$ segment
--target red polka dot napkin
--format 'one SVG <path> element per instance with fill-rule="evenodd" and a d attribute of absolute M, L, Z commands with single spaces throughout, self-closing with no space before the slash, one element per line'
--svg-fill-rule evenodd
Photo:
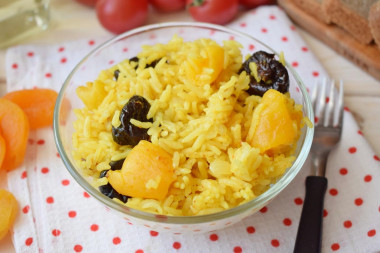
<path fill-rule="evenodd" d="M 8 173 L 8 184 L 10 189 L 16 196 L 20 204 L 20 212 L 14 227 L 13 240 L 17 252 L 132 252 L 136 253 L 165 252 L 292 252 L 294 244 L 305 191 L 305 178 L 309 172 L 309 161 L 291 184 L 276 198 L 268 205 L 253 215 L 232 226 L 213 232 L 200 234 L 196 232 L 186 235 L 157 232 L 121 219 L 99 204 L 75 182 L 66 170 L 56 150 L 51 127 L 31 133 L 25 163 L 16 170 Z M 323 242 L 323 252 L 380 252 L 380 158 L 375 154 L 363 137 L 348 108 L 345 112 L 343 137 L 337 148 L 331 154 L 327 168 L 328 186 L 325 200 Z M 58 90 L 73 66 L 87 53 L 106 38 L 85 40 L 44 46 L 25 45 L 12 48 L 7 51 L 6 64 L 8 91 L 24 88 L 49 87 Z M 326 76 L 326 72 L 300 37 L 295 27 L 278 7 L 272 6 L 247 12 L 228 26 L 244 31 L 263 41 L 276 50 L 287 52 L 286 59 L 293 66 L 310 89 L 318 78 Z M 252 44 L 248 48 L 254 52 L 256 45 Z M 129 48 L 120 48 L 120 54 Z"/>

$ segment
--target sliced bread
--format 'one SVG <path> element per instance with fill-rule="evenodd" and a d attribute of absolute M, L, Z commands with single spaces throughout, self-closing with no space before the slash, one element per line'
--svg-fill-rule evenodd
<path fill-rule="evenodd" d="M 331 23 L 330 22 L 330 18 L 327 15 L 322 5 L 324 1 L 325 0 L 293 0 L 294 3 L 299 7 L 309 14 L 313 16 L 319 20 L 327 24 Z"/>
<path fill-rule="evenodd" d="M 380 0 L 379 0 L 371 6 L 368 20 L 369 20 L 369 24 L 373 37 L 379 48 L 380 50 Z"/>
<path fill-rule="evenodd" d="M 347 31 L 355 38 L 361 42 L 361 43 L 368 44 L 373 40 L 373 37 L 369 26 L 368 17 L 371 6 L 379 0 L 323 0 L 323 7 L 328 17 L 331 21 Z"/>

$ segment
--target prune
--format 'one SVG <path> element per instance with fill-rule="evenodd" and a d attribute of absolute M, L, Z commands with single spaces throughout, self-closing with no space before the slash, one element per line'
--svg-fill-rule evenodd
<path fill-rule="evenodd" d="M 266 91 L 270 89 L 274 89 L 282 93 L 288 92 L 289 86 L 289 78 L 288 73 L 286 69 L 281 63 L 274 59 L 274 54 L 267 53 L 263 51 L 256 52 L 243 63 L 239 73 L 245 70 L 250 77 L 249 89 L 246 91 L 251 95 L 255 95 L 262 96 Z M 257 67 L 257 76 L 259 81 L 255 78 L 249 66 L 249 65 L 252 62 L 256 63 Z"/>
<path fill-rule="evenodd" d="M 112 161 L 108 164 L 111 166 L 111 170 L 119 170 L 121 169 L 123 164 L 125 160 L 125 159 L 126 158 L 115 161 Z"/>
<path fill-rule="evenodd" d="M 161 59 L 160 57 L 159 59 L 157 59 L 148 64 L 146 64 L 145 68 L 149 68 L 150 67 L 154 68 Z M 138 68 L 139 58 L 135 56 L 135 57 L 130 58 L 129 61 L 132 61 L 137 63 L 136 67 L 134 68 L 136 69 Z"/>
<path fill-rule="evenodd" d="M 105 177 L 108 171 L 109 170 L 104 170 L 100 172 L 99 178 L 101 178 Z"/>
<path fill-rule="evenodd" d="M 129 145 L 134 146 L 138 144 L 140 140 L 149 140 L 149 136 L 147 133 L 148 129 L 138 127 L 132 124 L 129 120 L 134 119 L 143 122 L 153 122 L 153 119 L 147 120 L 147 115 L 150 108 L 150 104 L 144 97 L 135 95 L 136 96 L 131 97 L 127 103 L 123 108 L 120 114 L 120 121 L 121 123 L 119 127 L 112 127 L 112 133 L 113 139 L 117 144 L 122 145 Z"/>
<path fill-rule="evenodd" d="M 114 76 L 115 80 L 119 80 L 118 79 L 120 73 L 120 69 L 119 71 L 118 69 L 114 71 Z"/>
<path fill-rule="evenodd" d="M 137 63 L 134 69 L 137 69 L 138 67 L 139 58 L 136 56 L 129 59 L 130 62 L 135 62 Z M 114 76 L 115 80 L 119 80 L 118 79 L 120 73 L 120 70 L 118 69 L 114 71 Z M 147 66 L 148 68 L 148 65 Z"/>
<path fill-rule="evenodd" d="M 153 69 L 161 59 L 157 59 L 148 64 L 146 64 L 146 68 L 152 67 Z"/>
<path fill-rule="evenodd" d="M 157 59 L 148 64 L 147 63 L 145 68 L 149 68 L 150 67 L 154 68 L 161 59 L 162 58 L 158 59 Z M 131 62 L 135 62 L 137 63 L 135 67 L 134 66 L 135 71 L 138 67 L 139 59 L 136 55 L 135 57 L 130 58 L 129 61 Z M 118 80 L 119 74 L 120 74 L 120 70 L 118 69 L 114 71 L 114 79 L 117 80 Z"/>
<path fill-rule="evenodd" d="M 108 184 L 100 186 L 99 187 L 100 192 L 104 195 L 112 199 L 112 198 L 116 198 L 123 202 L 124 203 L 126 203 L 130 197 L 125 195 L 123 195 L 119 193 L 108 183 Z"/>
<path fill-rule="evenodd" d="M 129 197 L 130 196 L 123 195 L 119 193 L 112 187 L 110 183 L 108 183 L 108 184 L 100 186 L 99 187 L 100 192 L 104 195 L 110 198 L 116 198 L 120 200 L 124 203 L 126 203 Z M 120 170 L 125 159 L 120 159 L 122 160 L 112 161 L 110 162 L 111 170 Z M 100 172 L 100 174 L 99 178 L 104 178 L 109 170 L 104 170 Z"/>
<path fill-rule="evenodd" d="M 121 170 L 124 162 L 125 161 L 125 157 L 124 159 L 121 159 L 116 161 L 112 161 L 108 164 L 111 166 L 110 170 L 117 170 Z M 109 170 L 104 170 L 100 172 L 100 174 L 99 178 L 101 178 L 105 177 L 107 173 Z"/>
<path fill-rule="evenodd" d="M 131 58 L 130 57 L 129 61 L 137 62 L 138 63 L 139 62 L 139 58 L 136 56 Z"/>

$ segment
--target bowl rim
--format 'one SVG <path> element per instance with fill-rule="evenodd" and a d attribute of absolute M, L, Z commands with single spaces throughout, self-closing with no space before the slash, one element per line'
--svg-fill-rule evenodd
<path fill-rule="evenodd" d="M 281 177 L 278 181 L 265 192 L 253 199 L 245 203 L 235 207 L 215 213 L 192 216 L 177 216 L 163 215 L 146 212 L 128 207 L 107 197 L 102 194 L 94 187 L 76 170 L 74 165 L 70 160 L 63 146 L 60 134 L 59 113 L 63 99 L 63 95 L 73 76 L 76 72 L 86 60 L 99 51 L 117 41 L 130 36 L 141 33 L 164 28 L 171 28 L 180 27 L 210 29 L 233 35 L 257 42 L 277 55 L 280 56 L 275 50 L 259 40 L 243 32 L 231 28 L 227 28 L 219 25 L 199 22 L 166 22 L 143 26 L 126 32 L 112 38 L 99 45 L 84 57 L 72 70 L 65 80 L 59 92 L 54 110 L 54 118 L 53 123 L 54 137 L 57 148 L 64 165 L 72 176 L 82 188 L 104 205 L 124 215 L 128 215 L 139 219 L 170 224 L 197 224 L 220 220 L 251 210 L 253 206 L 260 208 L 276 196 L 291 182 L 301 169 L 307 157 L 311 147 L 314 133 L 314 127 L 303 127 L 306 129 L 305 136 L 302 146 L 298 155 L 292 165 Z M 299 76 L 289 63 L 285 61 L 286 66 L 293 76 L 303 97 L 305 110 L 307 115 L 303 115 L 310 119 L 314 119 L 311 101 L 306 88 Z"/>

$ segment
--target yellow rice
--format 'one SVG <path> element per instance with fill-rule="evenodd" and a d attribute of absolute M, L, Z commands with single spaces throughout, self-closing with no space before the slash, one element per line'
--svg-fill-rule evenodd
<path fill-rule="evenodd" d="M 259 149 L 252 147 L 247 141 L 257 120 L 252 114 L 261 102 L 261 97 L 248 95 L 244 90 L 248 89 L 249 79 L 245 72 L 237 74 L 243 60 L 241 53 L 241 45 L 235 41 L 224 41 L 222 47 L 224 51 L 224 71 L 213 84 L 197 85 L 185 75 L 191 64 L 187 60 L 197 56 L 205 45 L 217 43 L 207 38 L 191 42 L 185 42 L 179 37 L 175 36 L 166 44 L 157 44 L 153 46 L 143 46 L 138 56 L 140 60 L 136 71 L 136 63 L 126 60 L 100 73 L 96 81 L 87 83 L 88 89 L 104 89 L 90 99 L 95 108 L 86 107 L 74 110 L 77 118 L 74 124 L 75 130 L 73 137 L 74 148 L 73 155 L 78 165 L 85 173 L 94 178 L 93 184 L 97 187 L 107 183 L 107 178 L 98 179 L 100 171 L 111 168 L 108 162 L 125 158 L 131 150 L 131 146 L 120 146 L 112 140 L 111 128 L 120 124 L 119 115 L 122 108 L 132 95 L 140 95 L 147 99 L 151 105 L 147 118 L 153 118 L 153 123 L 133 120 L 132 124 L 144 128 L 149 128 L 148 133 L 152 143 L 159 146 L 172 155 L 174 171 L 176 178 L 170 188 L 166 198 L 162 201 L 150 199 L 130 198 L 125 205 L 144 211 L 167 215 L 185 216 L 207 214 L 231 208 L 251 200 L 265 191 L 292 165 L 295 145 L 282 154 L 277 154 L 272 157 L 261 153 Z M 213 69 L 203 70 L 200 80 L 207 80 Z M 155 67 L 145 68 L 146 64 L 157 59 L 161 59 Z M 146 187 L 154 188 L 157 183 L 153 180 L 147 183 Z M 117 68 L 120 72 L 118 80 L 114 80 L 114 72 Z M 301 106 L 295 105 L 294 110 L 301 111 Z M 294 101 L 288 96 L 289 101 L 294 105 Z"/>

